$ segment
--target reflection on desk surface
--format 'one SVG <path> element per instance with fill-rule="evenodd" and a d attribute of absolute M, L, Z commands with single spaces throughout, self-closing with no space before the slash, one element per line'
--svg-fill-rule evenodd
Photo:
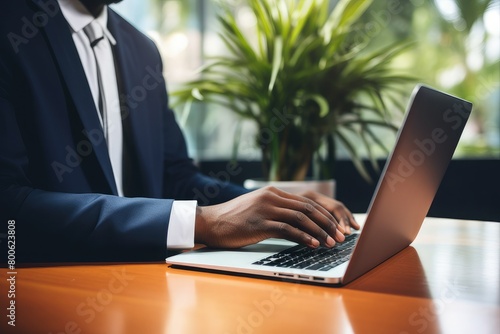
<path fill-rule="evenodd" d="M 416 308 L 426 308 L 430 314 L 435 313 L 424 271 L 417 252 L 413 247 L 409 247 L 364 276 L 343 288 L 327 288 L 303 284 L 275 282 L 271 284 L 263 279 L 248 279 L 217 274 L 192 274 L 187 280 L 183 270 L 171 269 L 166 273 L 169 296 L 172 305 L 176 305 L 176 310 L 170 314 L 168 324 L 169 332 L 176 333 L 192 332 L 196 324 L 179 314 L 187 312 L 204 323 L 210 331 L 251 333 L 251 328 L 264 326 L 265 319 L 272 316 L 273 323 L 281 323 L 282 328 L 311 330 L 311 333 L 335 332 L 347 332 L 360 333 L 368 317 L 374 316 L 373 308 L 385 307 L 386 298 L 382 295 L 391 294 L 395 296 L 393 304 L 409 316 L 396 318 L 391 314 L 378 313 L 376 322 L 382 325 L 387 321 L 403 332 L 423 328 L 423 321 L 418 314 L 412 315 Z M 224 329 L 218 319 L 222 311 L 226 309 L 230 304 L 233 321 L 224 322 Z M 421 298 L 417 304 L 398 304 L 396 300 L 407 297 Z M 426 329 L 438 333 L 439 322 L 425 321 Z M 290 317 L 290 305 L 294 305 L 295 311 L 301 314 L 297 317 Z M 366 298 L 366 292 L 381 295 L 376 298 Z M 304 328 L 304 319 L 316 319 L 308 324 Z M 252 303 L 248 304 L 248 296 L 252 296 Z M 361 323 L 361 328 L 356 327 Z"/>
<path fill-rule="evenodd" d="M 428 218 L 412 245 L 345 287 L 335 288 L 169 268 L 165 263 L 39 265 L 17 268 L 16 285 L 16 328 L 8 327 L 4 313 L 0 322 L 0 333 L 90 333 L 95 334 L 176 333 L 243 333 L 247 334 L 276 333 L 498 333 L 500 328 L 500 224 L 472 221 L 463 221 Z M 0 310 L 7 310 L 7 298 L 0 296 Z M 0 282 L 1 291 L 7 291 L 7 281 L 3 278 Z M 4 278 L 8 270 L 0 269 Z"/>

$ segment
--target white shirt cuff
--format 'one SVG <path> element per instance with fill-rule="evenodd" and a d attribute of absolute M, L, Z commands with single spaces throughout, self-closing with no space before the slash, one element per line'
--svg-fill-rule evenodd
<path fill-rule="evenodd" d="M 194 233 L 197 202 L 196 200 L 189 200 L 177 201 L 177 200 L 173 202 L 170 216 L 167 234 L 167 249 L 185 249 L 194 247 Z"/>

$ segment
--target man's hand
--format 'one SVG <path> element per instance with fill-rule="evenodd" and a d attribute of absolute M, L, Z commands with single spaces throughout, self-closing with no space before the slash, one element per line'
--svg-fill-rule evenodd
<path fill-rule="evenodd" d="M 283 238 L 315 248 L 321 245 L 331 248 L 336 242 L 343 242 L 345 230 L 343 226 L 359 228 L 352 215 L 343 204 L 327 197 L 314 193 L 306 193 L 304 197 L 288 193 L 273 187 L 266 187 L 241 196 L 227 202 L 218 205 L 203 207 L 198 207 L 195 229 L 195 242 L 204 244 L 211 247 L 230 248 L 236 248 L 256 243 L 268 238 Z"/>

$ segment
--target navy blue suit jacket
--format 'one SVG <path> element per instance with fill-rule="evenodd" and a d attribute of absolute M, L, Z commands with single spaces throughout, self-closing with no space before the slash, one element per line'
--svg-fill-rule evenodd
<path fill-rule="evenodd" d="M 188 156 L 183 136 L 168 105 L 168 97 L 162 75 L 162 66 L 160 56 L 153 42 L 138 31 L 113 11 L 109 10 L 108 27 L 117 42 L 114 51 L 118 75 L 124 134 L 124 165 L 126 198 L 118 197 L 102 129 L 88 83 L 68 26 L 55 0 L 15 0 L 3 4 L 0 23 L 0 190 L 1 216 L 4 234 L 9 220 L 15 220 L 16 251 L 18 259 L 51 261 L 98 260 L 162 260 L 166 254 L 166 236 L 173 199 L 194 199 L 210 185 L 218 196 L 205 196 L 212 204 L 226 201 L 245 192 L 242 188 L 216 181 L 201 174 Z"/>

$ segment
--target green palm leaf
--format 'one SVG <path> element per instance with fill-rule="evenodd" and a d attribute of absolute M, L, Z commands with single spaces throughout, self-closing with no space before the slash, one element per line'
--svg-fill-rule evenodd
<path fill-rule="evenodd" d="M 245 0 L 256 18 L 257 25 L 249 31 L 239 26 L 230 6 L 223 7 L 218 17 L 221 39 L 227 49 L 227 55 L 212 58 L 210 62 L 200 69 L 200 78 L 190 82 L 173 94 L 179 103 L 199 102 L 216 104 L 232 110 L 240 116 L 254 120 L 259 128 L 259 134 L 265 132 L 269 134 L 269 140 L 264 140 L 262 136 L 257 135 L 257 143 L 262 149 L 264 165 L 269 167 L 268 178 L 285 180 L 304 177 L 308 164 L 326 141 L 327 148 L 326 156 L 319 160 L 332 164 L 335 158 L 337 142 L 345 148 L 362 176 L 369 180 L 369 175 L 362 161 L 357 141 L 368 155 L 375 169 L 375 147 L 383 147 L 382 142 L 377 138 L 376 129 L 395 129 L 388 108 L 400 96 L 403 84 L 412 82 L 413 78 L 406 74 L 397 73 L 392 67 L 392 60 L 410 48 L 411 44 L 396 44 L 375 48 L 369 51 L 365 42 L 355 42 L 356 25 L 373 0 L 339 0 L 332 12 L 328 12 L 330 0 Z M 276 116 L 276 112 L 286 112 L 287 116 L 284 120 Z M 324 166 L 317 169 L 328 170 L 333 168 Z"/>

